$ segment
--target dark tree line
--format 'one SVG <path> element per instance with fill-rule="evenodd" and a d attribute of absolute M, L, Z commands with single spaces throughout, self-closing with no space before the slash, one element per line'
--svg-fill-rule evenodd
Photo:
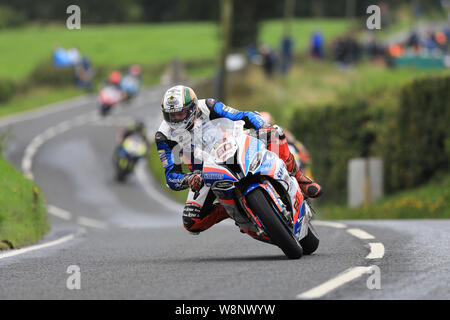
<path fill-rule="evenodd" d="M 68 5 L 76 4 L 81 7 L 84 23 L 140 22 L 189 21 L 217 21 L 219 16 L 220 0 L 92 0 L 0 0 L 0 7 L 8 7 L 13 9 L 19 14 L 24 16 L 27 21 L 55 21 L 66 18 L 66 9 Z M 244 24 L 262 19 L 270 19 L 283 17 L 284 0 L 234 0 L 235 16 L 239 19 L 235 22 Z M 346 8 L 347 0 L 296 0 L 295 17 L 313 16 L 342 17 L 347 15 Z M 378 2 L 373 0 L 355 0 L 355 16 L 363 16 L 368 5 Z M 405 2 L 412 2 L 412 0 L 383 0 L 392 7 Z M 430 5 L 433 1 L 420 0 L 425 7 Z"/>
<path fill-rule="evenodd" d="M 153 23 L 183 21 L 219 21 L 220 13 L 220 0 L 82 0 L 0 0 L 0 27 L 15 26 L 30 22 L 64 22 L 67 18 L 66 8 L 73 3 L 81 7 L 81 23 L 117 23 L 138 22 Z M 232 47 L 240 47 L 256 42 L 260 21 L 267 19 L 279 19 L 283 17 L 285 0 L 234 0 L 231 42 Z M 369 5 L 379 2 L 384 2 L 392 8 L 403 3 L 422 2 L 424 8 L 431 5 L 437 6 L 433 1 L 420 0 L 296 0 L 294 17 L 341 17 L 348 16 L 361 17 L 366 15 L 366 9 Z M 9 21 L 2 21 L 2 16 Z"/>

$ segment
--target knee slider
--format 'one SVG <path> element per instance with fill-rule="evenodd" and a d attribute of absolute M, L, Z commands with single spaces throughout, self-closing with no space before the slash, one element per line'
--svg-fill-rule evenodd
<path fill-rule="evenodd" d="M 187 205 L 184 207 L 183 214 L 183 223 L 186 230 L 190 231 L 194 231 L 193 227 L 195 223 L 196 222 L 192 219 L 201 219 L 201 215 L 200 213 L 201 209 L 198 206 L 194 205 Z"/>

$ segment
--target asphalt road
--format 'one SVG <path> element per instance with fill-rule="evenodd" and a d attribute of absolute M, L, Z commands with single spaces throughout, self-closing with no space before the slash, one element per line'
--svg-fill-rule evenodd
<path fill-rule="evenodd" d="M 225 221 L 195 237 L 184 230 L 181 220 L 181 206 L 167 198 L 145 170 L 145 166 L 124 185 L 114 183 L 111 158 L 115 143 L 115 135 L 121 126 L 132 118 L 144 119 L 152 136 L 161 119 L 159 104 L 164 88 L 154 88 L 145 92 L 128 106 L 124 105 L 105 121 L 96 119 L 96 97 L 84 97 L 22 116 L 0 119 L 0 132 L 10 129 L 6 157 L 22 170 L 27 152 L 30 160 L 29 170 L 42 189 L 48 203 L 57 209 L 51 216 L 51 231 L 39 244 L 50 244 L 63 238 L 67 241 L 30 251 L 10 256 L 0 253 L 0 299 L 290 299 L 314 297 L 324 299 L 450 299 L 450 220 L 398 221 L 341 221 L 337 224 L 316 223 L 322 241 L 316 253 L 297 260 L 287 260 L 277 247 L 258 242 L 240 233 L 233 223 Z M 69 290 L 66 285 L 69 274 L 65 272 L 70 265 L 78 265 L 81 272 L 81 290 Z M 373 270 L 376 265 L 380 272 L 380 289 L 368 289 L 367 282 L 372 273 L 361 273 L 349 279 L 347 275 L 360 270 Z"/>

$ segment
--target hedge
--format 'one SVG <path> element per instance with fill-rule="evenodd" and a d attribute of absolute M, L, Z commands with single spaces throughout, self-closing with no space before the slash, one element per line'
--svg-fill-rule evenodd
<path fill-rule="evenodd" d="M 450 147 L 450 76 L 444 77 L 430 77 L 414 81 L 406 85 L 399 90 L 382 94 L 370 95 L 366 98 L 318 107 L 301 108 L 296 110 L 290 124 L 291 131 L 305 143 L 312 156 L 314 178 L 325 187 L 327 193 L 326 200 L 343 203 L 346 199 L 347 179 L 347 164 L 349 159 L 356 157 L 376 156 L 384 159 L 385 191 L 391 192 L 417 186 L 429 180 L 434 176 L 449 171 Z"/>
<path fill-rule="evenodd" d="M 0 79 L 0 103 L 8 101 L 13 95 L 15 91 L 15 85 L 13 81 L 12 80 Z"/>

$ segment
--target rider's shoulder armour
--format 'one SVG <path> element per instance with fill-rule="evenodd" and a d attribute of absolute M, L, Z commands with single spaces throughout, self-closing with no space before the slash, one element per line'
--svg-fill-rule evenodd
<path fill-rule="evenodd" d="M 210 109 L 214 107 L 217 102 L 217 100 L 213 98 L 207 98 L 209 99 L 204 99 L 205 101 L 206 106 Z"/>
<path fill-rule="evenodd" d="M 162 132 L 158 131 L 157 131 L 155 135 L 155 141 L 156 143 L 163 142 L 168 140 L 167 138 Z"/>
<path fill-rule="evenodd" d="M 165 140 L 168 140 L 168 137 L 170 137 L 171 128 L 170 127 L 166 122 L 167 121 L 163 121 L 157 131 L 155 135 L 155 141 L 157 142 Z"/>
<path fill-rule="evenodd" d="M 211 108 L 213 108 L 216 102 L 215 99 L 200 99 L 198 102 L 198 106 L 201 113 L 203 115 L 209 118 Z M 211 104 L 212 102 L 209 100 L 214 100 L 214 102 L 211 107 Z"/>

